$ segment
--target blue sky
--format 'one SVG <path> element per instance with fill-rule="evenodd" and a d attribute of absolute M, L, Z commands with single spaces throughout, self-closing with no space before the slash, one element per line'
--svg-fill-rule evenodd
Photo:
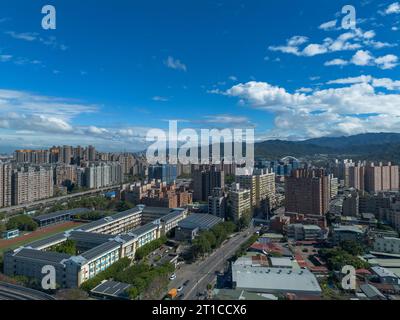
<path fill-rule="evenodd" d="M 341 29 L 342 9 L 349 1 L 297 1 L 237 0 L 167 1 L 85 0 L 53 1 L 3 0 L 0 5 L 0 153 L 16 147 L 46 147 L 55 144 L 94 144 L 104 150 L 135 150 L 143 148 L 145 135 L 149 128 L 167 128 L 169 119 L 180 119 L 179 128 L 255 128 L 257 139 L 303 139 L 324 136 L 336 136 L 370 132 L 400 132 L 400 83 L 399 75 L 400 3 L 393 1 L 355 1 L 351 3 L 356 9 L 357 22 L 355 31 Z M 41 29 L 41 7 L 47 4 L 53 4 L 57 11 L 57 30 Z"/>

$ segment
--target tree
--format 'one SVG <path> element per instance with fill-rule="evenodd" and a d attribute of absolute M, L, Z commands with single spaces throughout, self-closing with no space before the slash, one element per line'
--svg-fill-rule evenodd
<path fill-rule="evenodd" d="M 350 254 L 355 256 L 362 255 L 364 252 L 364 248 L 360 243 L 350 240 L 345 240 L 340 243 L 340 247 L 344 250 Z"/>
<path fill-rule="evenodd" d="M 60 253 L 65 253 L 71 255 L 76 255 L 77 253 L 77 251 L 76 242 L 72 240 L 66 240 L 66 241 L 62 243 L 54 248 L 54 251 Z"/>
<path fill-rule="evenodd" d="M 127 201 L 121 201 L 117 204 L 116 209 L 119 213 L 120 212 L 128 210 L 133 208 L 134 206 L 133 204 Z"/>
<path fill-rule="evenodd" d="M 245 212 L 240 218 L 237 224 L 237 227 L 239 231 L 241 231 L 249 227 L 251 220 L 251 216 L 249 212 Z"/>
<path fill-rule="evenodd" d="M 33 231 L 37 229 L 38 225 L 30 216 L 26 215 L 19 215 L 11 218 L 9 220 L 6 225 L 7 230 L 19 229 L 21 231 Z"/>

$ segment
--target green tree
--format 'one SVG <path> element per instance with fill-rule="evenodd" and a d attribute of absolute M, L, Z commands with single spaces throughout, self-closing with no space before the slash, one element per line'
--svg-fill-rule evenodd
<path fill-rule="evenodd" d="M 355 256 L 362 255 L 364 252 L 365 251 L 363 245 L 355 241 L 350 240 L 346 240 L 341 242 L 340 245 L 341 248 L 350 254 Z"/>
<path fill-rule="evenodd" d="M 38 225 L 31 217 L 27 215 L 19 215 L 11 218 L 9 220 L 6 225 L 7 230 L 19 229 L 21 231 L 33 231 L 37 229 Z"/>
<path fill-rule="evenodd" d="M 77 253 L 77 251 L 76 242 L 72 240 L 66 240 L 66 241 L 55 247 L 54 250 L 55 252 L 64 253 L 71 255 L 76 255 Z"/>

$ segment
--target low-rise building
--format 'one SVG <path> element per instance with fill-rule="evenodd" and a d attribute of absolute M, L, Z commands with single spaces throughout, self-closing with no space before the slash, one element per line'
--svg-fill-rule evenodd
<path fill-rule="evenodd" d="M 188 240 L 189 241 L 193 240 L 199 231 L 208 230 L 219 223 L 223 221 L 221 218 L 212 215 L 206 214 L 193 214 L 179 222 L 175 232 L 175 238 L 180 241 Z"/>
<path fill-rule="evenodd" d="M 286 294 L 290 293 L 303 295 L 320 296 L 322 291 L 316 278 L 308 269 L 280 268 L 268 267 L 257 267 L 253 266 L 236 264 L 232 264 L 232 274 L 233 288 L 246 290 L 250 292 L 277 294 Z"/>
<path fill-rule="evenodd" d="M 389 253 L 400 254 L 400 238 L 390 237 L 376 237 L 374 241 L 373 246 L 375 251 Z"/>
<path fill-rule="evenodd" d="M 38 240 L 19 248 L 4 253 L 4 273 L 9 276 L 15 276 L 20 275 L 30 277 L 41 281 L 43 276 L 42 271 L 43 266 L 50 265 L 56 267 L 56 283 L 62 287 L 75 288 L 104 270 L 123 257 L 134 258 L 137 249 L 159 238 L 165 230 L 170 230 L 176 226 L 179 220 L 186 214 L 186 210 L 178 210 L 147 224 L 140 226 L 143 206 L 128 210 L 49 237 L 44 239 Z M 78 252 L 75 256 L 52 251 L 52 248 L 68 240 L 74 240 Z"/>
<path fill-rule="evenodd" d="M 382 283 L 387 284 L 393 284 L 397 285 L 400 283 L 399 280 L 400 280 L 398 276 L 391 271 L 386 268 L 378 266 L 373 266 L 375 267 L 371 267 L 371 269 L 374 273 L 375 275 L 379 277 L 379 281 Z"/>
<path fill-rule="evenodd" d="M 344 241 L 346 241 L 351 240 L 349 241 L 363 242 L 365 239 L 365 231 L 359 226 L 351 225 L 353 226 L 338 226 L 333 228 L 332 239 L 335 244 L 338 244 Z"/>
<path fill-rule="evenodd" d="M 321 239 L 323 236 L 322 230 L 319 226 L 315 225 L 314 225 L 292 224 L 287 227 L 287 231 L 288 237 L 297 241 L 310 240 L 314 240 Z"/>

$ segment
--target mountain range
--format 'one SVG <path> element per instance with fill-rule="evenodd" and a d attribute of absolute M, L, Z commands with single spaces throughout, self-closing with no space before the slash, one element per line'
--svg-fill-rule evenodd
<path fill-rule="evenodd" d="M 269 140 L 261 142 L 255 144 L 255 158 L 278 159 L 287 156 L 302 157 L 319 155 L 323 154 L 338 157 L 347 157 L 355 159 L 363 159 L 375 161 L 379 160 L 386 161 L 393 161 L 400 162 L 400 133 L 368 133 L 356 135 L 339 137 L 327 137 L 317 138 L 300 141 Z"/>

